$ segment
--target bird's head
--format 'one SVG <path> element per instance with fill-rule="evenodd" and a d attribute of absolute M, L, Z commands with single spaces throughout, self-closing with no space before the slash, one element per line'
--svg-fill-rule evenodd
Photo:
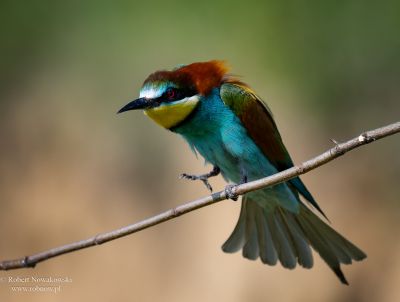
<path fill-rule="evenodd" d="M 129 103 L 118 111 L 119 113 L 131 110 L 140 109 L 144 110 L 144 113 L 151 118 L 158 124 L 165 128 L 170 129 L 184 121 L 197 106 L 202 97 L 206 96 L 211 92 L 213 88 L 220 86 L 224 79 L 228 70 L 223 61 L 209 61 L 203 62 L 193 63 L 189 65 L 181 66 L 171 71 L 158 71 L 150 75 L 144 82 L 140 92 L 139 98 Z"/>

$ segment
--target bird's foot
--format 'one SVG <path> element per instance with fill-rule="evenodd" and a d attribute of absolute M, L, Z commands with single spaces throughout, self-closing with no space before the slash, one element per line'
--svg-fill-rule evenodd
<path fill-rule="evenodd" d="M 204 175 L 206 174 L 198 175 L 192 175 L 184 173 L 183 173 L 180 175 L 180 179 L 197 180 L 201 180 L 210 192 L 214 191 L 213 190 L 212 187 L 208 181 L 208 178 Z"/>
<path fill-rule="evenodd" d="M 236 191 L 237 189 L 237 185 L 231 184 L 229 185 L 227 185 L 224 190 L 225 193 L 228 198 L 234 201 L 237 201 L 239 196 Z M 243 171 L 242 173 L 241 180 L 239 184 L 240 185 L 246 183 L 248 179 L 246 174 Z"/>
<path fill-rule="evenodd" d="M 230 184 L 226 186 L 224 190 L 225 193 L 228 198 L 234 201 L 237 201 L 239 196 L 236 192 L 237 186 L 237 185 Z"/>
<path fill-rule="evenodd" d="M 213 190 L 212 187 L 208 181 L 208 178 L 216 176 L 220 173 L 220 171 L 219 167 L 215 166 L 214 166 L 213 170 L 208 173 L 199 175 L 193 175 L 184 173 L 180 175 L 180 179 L 197 180 L 201 180 L 210 192 L 214 191 Z"/>

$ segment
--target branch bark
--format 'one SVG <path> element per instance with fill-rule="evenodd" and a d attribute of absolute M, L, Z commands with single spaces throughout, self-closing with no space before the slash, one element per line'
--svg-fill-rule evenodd
<path fill-rule="evenodd" d="M 161 223 L 192 211 L 218 202 L 227 199 L 226 191 L 219 191 L 208 196 L 183 204 L 152 217 L 143 220 L 133 224 L 105 233 L 99 234 L 90 238 L 75 242 L 51 249 L 29 256 L 12 260 L 0 261 L 0 270 L 7 270 L 20 268 L 35 267 L 36 264 L 57 256 L 93 246 L 99 245 L 145 229 Z M 343 155 L 347 152 L 361 146 L 400 132 L 400 122 L 396 122 L 387 126 L 373 130 L 365 132 L 354 138 L 343 143 L 335 143 L 334 147 L 319 155 L 311 159 L 293 167 L 265 178 L 239 185 L 235 187 L 235 193 L 239 195 L 252 191 L 281 183 L 314 169 L 338 157 Z"/>

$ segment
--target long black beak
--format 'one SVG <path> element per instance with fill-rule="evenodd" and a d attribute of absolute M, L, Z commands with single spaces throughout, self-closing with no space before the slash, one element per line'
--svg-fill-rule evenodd
<path fill-rule="evenodd" d="M 153 99 L 139 98 L 133 101 L 132 101 L 120 109 L 117 113 L 121 113 L 126 111 L 140 109 L 144 109 L 152 107 L 153 107 L 154 103 L 152 100 Z"/>

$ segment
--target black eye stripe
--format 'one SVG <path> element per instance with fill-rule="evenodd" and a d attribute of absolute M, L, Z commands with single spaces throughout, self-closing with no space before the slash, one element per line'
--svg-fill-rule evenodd
<path fill-rule="evenodd" d="M 177 101 L 183 99 L 187 97 L 190 97 L 196 94 L 194 90 L 188 89 L 182 89 L 170 87 L 157 99 L 160 103 L 165 102 L 172 102 Z"/>

